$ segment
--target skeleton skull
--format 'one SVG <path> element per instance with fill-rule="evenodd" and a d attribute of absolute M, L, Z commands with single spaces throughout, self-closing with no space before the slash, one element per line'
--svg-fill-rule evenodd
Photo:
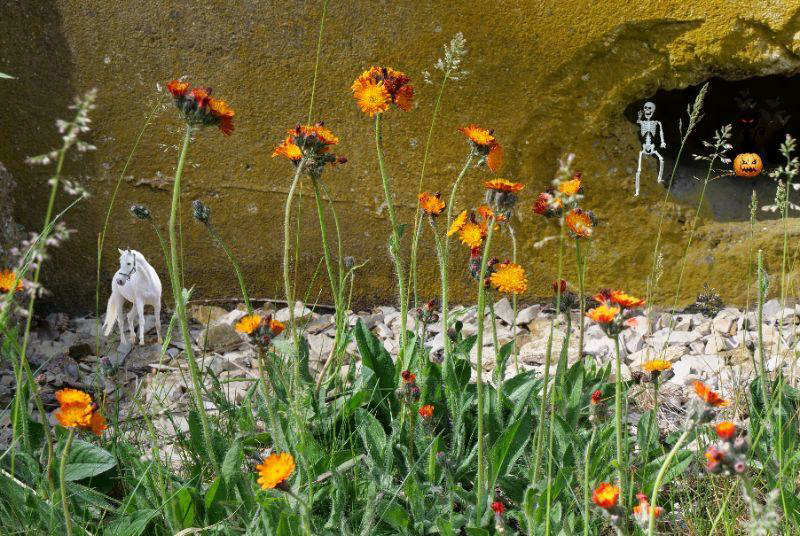
<path fill-rule="evenodd" d="M 650 120 L 652 117 L 655 111 L 656 107 L 654 103 L 652 102 L 647 102 L 643 105 L 644 115 L 645 119 Z"/>

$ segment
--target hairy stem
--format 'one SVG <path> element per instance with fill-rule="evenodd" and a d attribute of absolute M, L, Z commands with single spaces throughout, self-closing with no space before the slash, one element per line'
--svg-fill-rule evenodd
<path fill-rule="evenodd" d="M 68 536 L 72 536 L 72 523 L 69 508 L 66 484 L 65 474 L 68 456 L 69 451 L 74 437 L 75 430 L 74 428 L 70 428 L 62 454 L 60 462 L 59 477 L 61 498 L 63 514 L 64 514 L 66 534 Z"/>

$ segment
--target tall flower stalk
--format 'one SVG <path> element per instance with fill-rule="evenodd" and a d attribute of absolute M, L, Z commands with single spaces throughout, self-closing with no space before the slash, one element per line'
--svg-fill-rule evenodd
<path fill-rule="evenodd" d="M 196 408 L 201 421 L 204 444 L 215 471 L 219 472 L 220 466 L 214 452 L 209 421 L 203 398 L 203 390 L 199 370 L 191 343 L 183 284 L 182 259 L 179 250 L 180 240 L 178 234 L 181 181 L 193 134 L 204 126 L 217 126 L 223 134 L 228 135 L 234 131 L 233 120 L 234 112 L 225 101 L 211 97 L 211 90 L 198 87 L 191 89 L 188 82 L 174 80 L 166 86 L 186 123 L 186 128 L 174 178 L 168 232 L 170 256 L 168 260 L 169 274 L 176 311 L 185 348 L 194 394 Z"/>

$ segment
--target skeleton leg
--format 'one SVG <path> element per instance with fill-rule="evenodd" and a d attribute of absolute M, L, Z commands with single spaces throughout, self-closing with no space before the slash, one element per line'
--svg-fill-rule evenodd
<path fill-rule="evenodd" d="M 636 174 L 635 179 L 635 196 L 639 196 L 640 186 L 640 177 L 642 160 L 642 156 L 645 155 L 643 149 L 639 154 L 638 161 L 638 165 Z"/>
<path fill-rule="evenodd" d="M 138 313 L 139 321 L 139 344 L 144 345 L 145 324 L 144 309 L 144 302 L 142 298 L 137 298 L 134 305 Z"/>
<path fill-rule="evenodd" d="M 657 151 L 653 151 L 652 155 L 654 155 L 658 158 L 659 162 L 659 172 L 657 182 L 662 184 L 663 180 L 664 160 L 664 159 Z"/>
<path fill-rule="evenodd" d="M 136 339 L 135 322 L 136 312 L 136 308 L 133 304 L 127 315 L 127 319 L 129 324 L 130 336 L 130 342 L 135 344 Z"/>

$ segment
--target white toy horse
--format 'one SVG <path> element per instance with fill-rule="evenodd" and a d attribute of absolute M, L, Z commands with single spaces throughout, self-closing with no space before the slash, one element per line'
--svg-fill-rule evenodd
<path fill-rule="evenodd" d="M 104 330 L 106 337 L 112 332 L 115 319 L 119 326 L 122 341 L 126 340 L 123 316 L 123 308 L 126 301 L 134 303 L 127 316 L 130 327 L 130 341 L 135 344 L 136 336 L 134 325 L 134 320 L 138 312 L 139 328 L 139 344 L 144 345 L 145 322 L 144 311 L 145 304 L 154 307 L 155 325 L 158 341 L 162 343 L 160 319 L 162 285 L 156 272 L 139 251 L 129 249 L 120 251 L 120 268 L 113 277 L 112 284 L 112 293 L 108 301 Z"/>

